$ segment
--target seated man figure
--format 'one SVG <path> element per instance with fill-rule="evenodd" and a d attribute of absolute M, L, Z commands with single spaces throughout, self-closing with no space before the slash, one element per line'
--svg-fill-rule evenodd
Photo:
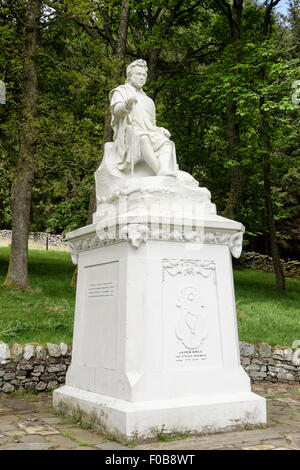
<path fill-rule="evenodd" d="M 151 168 L 155 175 L 177 177 L 178 167 L 176 160 L 175 144 L 169 139 L 170 135 L 169 130 L 156 126 L 156 115 L 155 106 L 153 100 L 145 94 L 142 88 L 146 82 L 147 76 L 147 65 L 144 60 L 140 59 L 130 64 L 127 68 L 127 79 L 125 84 L 117 87 L 110 92 L 110 107 L 112 118 L 112 126 L 114 133 L 114 153 L 117 158 L 117 168 L 121 171 L 129 172 L 133 173 L 135 164 L 140 161 L 144 161 Z"/>

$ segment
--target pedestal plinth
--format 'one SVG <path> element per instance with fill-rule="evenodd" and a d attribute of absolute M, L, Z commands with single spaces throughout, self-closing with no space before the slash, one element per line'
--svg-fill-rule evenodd
<path fill-rule="evenodd" d="M 80 416 L 96 428 L 124 439 L 152 437 L 159 431 L 205 433 L 237 429 L 247 425 L 257 425 L 266 423 L 265 400 L 251 392 L 250 381 L 240 362 L 230 248 L 234 250 L 243 230 L 241 224 L 214 215 L 203 222 L 202 241 L 189 235 L 191 242 L 182 237 L 177 241 L 175 236 L 167 240 L 151 237 L 151 228 L 136 224 L 127 226 L 126 239 L 105 240 L 98 236 L 96 223 L 68 234 L 73 257 L 78 264 L 77 292 L 72 361 L 66 377 L 66 385 L 54 391 L 54 408 L 68 415 Z"/>

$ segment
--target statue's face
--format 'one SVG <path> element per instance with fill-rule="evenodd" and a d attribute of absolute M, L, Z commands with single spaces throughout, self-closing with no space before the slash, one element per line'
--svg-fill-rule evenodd
<path fill-rule="evenodd" d="M 146 82 L 147 78 L 147 74 L 146 70 L 142 67 L 136 66 L 132 71 L 129 77 L 128 78 L 129 83 L 133 85 L 135 88 L 140 89 L 143 87 Z"/>

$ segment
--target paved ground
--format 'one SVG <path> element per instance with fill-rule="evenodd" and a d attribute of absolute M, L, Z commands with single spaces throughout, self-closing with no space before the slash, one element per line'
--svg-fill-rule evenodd
<path fill-rule="evenodd" d="M 206 450 L 210 449 L 231 450 L 300 450 L 300 385 L 289 385 L 278 384 L 274 385 L 253 385 L 253 391 L 267 398 L 268 412 L 268 424 L 265 428 L 189 437 L 182 439 L 174 439 L 166 442 L 166 437 L 147 443 L 128 446 L 109 440 L 104 436 L 69 419 L 55 414 L 52 409 L 52 397 L 45 393 L 29 397 L 18 398 L 2 394 L 0 398 L 0 450 L 116 450 L 190 450 Z"/>

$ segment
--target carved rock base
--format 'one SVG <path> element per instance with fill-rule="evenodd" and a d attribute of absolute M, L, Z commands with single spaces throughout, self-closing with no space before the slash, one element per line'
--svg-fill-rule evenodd
<path fill-rule="evenodd" d="M 208 243 L 191 243 L 183 241 L 144 240 L 136 246 L 128 239 L 103 246 L 84 242 L 91 239 L 92 225 L 68 236 L 72 244 L 80 234 L 76 250 L 78 261 L 78 278 L 72 360 L 66 379 L 66 385 L 54 392 L 54 408 L 69 415 L 81 415 L 95 427 L 126 439 L 151 437 L 159 431 L 212 432 L 238 428 L 245 425 L 265 424 L 266 420 L 265 400 L 251 393 L 250 381 L 240 362 L 230 248 L 221 237 L 216 237 Z"/>

